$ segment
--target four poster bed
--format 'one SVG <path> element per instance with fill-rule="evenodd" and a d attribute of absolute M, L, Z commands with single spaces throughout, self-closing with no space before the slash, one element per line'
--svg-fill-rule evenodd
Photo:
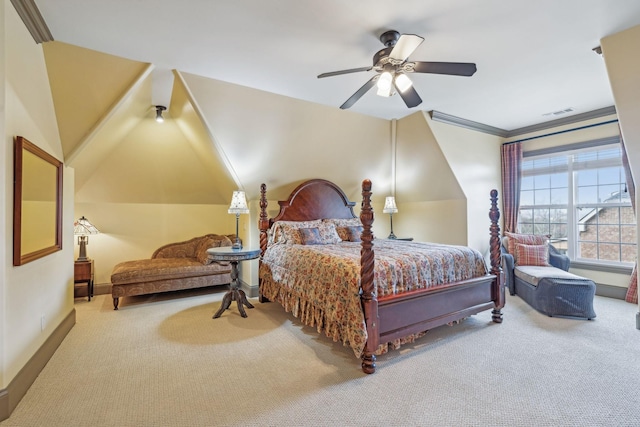
<path fill-rule="evenodd" d="M 315 179 L 304 182 L 295 188 L 287 200 L 279 202 L 280 210 L 276 217 L 268 219 L 267 210 L 266 184 L 261 185 L 259 228 L 261 253 L 259 271 L 260 302 L 277 301 L 303 323 L 352 348 L 356 356 L 361 358 L 363 372 L 375 373 L 377 355 L 406 342 L 410 342 L 430 329 L 457 321 L 485 310 L 492 309 L 492 321 L 501 324 L 504 304 L 504 280 L 500 265 L 499 215 L 496 190 L 491 190 L 490 227 L 490 272 L 480 252 L 466 247 L 379 239 L 375 240 L 371 230 L 374 217 L 371 201 L 371 181 L 365 180 L 362 185 L 362 204 L 359 219 L 353 212 L 353 205 L 338 186 L 327 180 Z"/>

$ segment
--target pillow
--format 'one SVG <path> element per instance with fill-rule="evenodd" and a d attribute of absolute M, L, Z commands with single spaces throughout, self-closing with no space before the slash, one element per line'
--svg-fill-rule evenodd
<path fill-rule="evenodd" d="M 505 235 L 509 237 L 507 247 L 507 251 L 514 257 L 514 261 L 517 265 L 518 261 L 518 257 L 516 249 L 516 244 L 518 243 L 528 245 L 537 245 L 548 244 L 550 236 L 548 235 L 520 234 L 515 233 L 505 232 Z"/>
<path fill-rule="evenodd" d="M 336 227 L 336 230 L 338 235 L 342 242 L 343 241 L 349 241 L 349 232 L 348 227 Z"/>
<path fill-rule="evenodd" d="M 273 224 L 270 238 L 269 245 L 277 243 L 296 244 L 302 244 L 298 228 L 316 228 L 321 224 L 321 220 L 313 220 L 311 221 L 279 221 Z"/>
<path fill-rule="evenodd" d="M 529 245 L 516 243 L 516 252 L 518 259 L 517 265 L 524 266 L 549 266 L 548 259 L 548 244 L 536 245 Z"/>
<path fill-rule="evenodd" d="M 363 226 L 359 218 L 333 218 L 331 219 L 323 219 L 322 221 L 327 223 L 331 223 L 335 225 L 338 234 L 343 241 L 349 241 L 349 237 L 347 227 L 356 226 Z"/>
<path fill-rule="evenodd" d="M 333 223 L 336 227 L 357 226 L 361 226 L 362 224 L 360 220 L 360 218 L 356 217 L 352 218 L 332 218 L 324 219 L 321 221 L 326 222 Z"/>
<path fill-rule="evenodd" d="M 348 234 L 348 240 L 351 242 L 361 242 L 361 235 L 363 230 L 363 226 L 349 226 L 351 227 L 346 227 Z"/>
<path fill-rule="evenodd" d="M 319 234 L 323 244 L 333 244 L 340 243 L 342 240 L 338 233 L 334 224 L 327 222 L 322 222 L 318 227 Z"/>
<path fill-rule="evenodd" d="M 297 230 L 300 236 L 301 243 L 305 245 L 316 245 L 323 244 L 318 228 L 300 228 Z"/>

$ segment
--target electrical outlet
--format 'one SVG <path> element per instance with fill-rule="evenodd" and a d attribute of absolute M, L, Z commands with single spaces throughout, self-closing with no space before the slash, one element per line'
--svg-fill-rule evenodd
<path fill-rule="evenodd" d="M 45 327 L 45 316 L 43 313 L 41 316 L 41 331 L 44 331 Z"/>

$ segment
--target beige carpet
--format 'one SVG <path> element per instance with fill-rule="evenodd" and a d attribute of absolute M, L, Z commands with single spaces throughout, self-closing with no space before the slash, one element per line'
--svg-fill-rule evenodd
<path fill-rule="evenodd" d="M 431 331 L 417 343 L 381 357 L 375 375 L 364 375 L 350 349 L 318 335 L 314 330 L 299 325 L 276 304 L 261 304 L 252 299 L 256 308 L 248 311 L 249 318 L 241 319 L 234 305 L 218 319 L 210 319 L 219 306 L 224 290 L 198 290 L 152 297 L 125 298 L 119 311 L 113 311 L 110 296 L 97 296 L 92 302 L 76 299 L 77 323 L 9 419 L 0 426 L 216 426 L 220 425 L 319 426 L 640 426 L 640 332 L 634 328 L 637 306 L 618 300 L 596 297 L 595 306 L 598 317 L 593 321 L 552 318 L 537 313 L 517 297 L 508 297 L 503 325 L 491 324 L 489 311 L 473 317 L 460 324 Z"/>

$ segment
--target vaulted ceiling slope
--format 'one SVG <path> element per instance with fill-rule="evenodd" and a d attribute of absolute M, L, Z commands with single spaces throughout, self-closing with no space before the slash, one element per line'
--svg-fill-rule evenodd
<path fill-rule="evenodd" d="M 152 90 L 151 65 L 128 60 L 57 42 L 44 43 L 45 58 L 66 162 L 75 169 L 76 202 L 196 204 L 226 204 L 229 196 L 237 185 L 192 106 L 186 90 L 180 80 L 175 80 L 172 90 L 174 95 L 167 116 L 172 115 L 172 119 L 160 124 L 155 121 L 151 97 Z"/>
<path fill-rule="evenodd" d="M 542 0 L 535 1 L 473 0 L 375 0 L 356 2 L 337 0 L 310 1 L 288 0 L 271 1 L 253 0 L 182 2 L 171 0 L 141 0 L 126 2 L 87 0 L 34 0 L 55 40 L 150 64 L 160 69 L 175 70 L 316 103 L 336 109 L 372 76 L 373 71 L 317 79 L 318 74 L 331 71 L 371 66 L 373 54 L 383 47 L 378 37 L 386 30 L 418 35 L 426 39 L 411 56 L 412 61 L 476 62 L 478 71 L 471 77 L 413 73 L 414 84 L 424 103 L 409 110 L 399 97 L 383 98 L 370 91 L 352 107 L 352 111 L 384 119 L 401 118 L 416 112 L 436 110 L 453 116 L 502 129 L 511 130 L 556 119 L 559 111 L 564 117 L 596 110 L 614 105 L 605 67 L 601 57 L 592 51 L 604 37 L 640 24 L 640 2 L 636 0 Z"/>

